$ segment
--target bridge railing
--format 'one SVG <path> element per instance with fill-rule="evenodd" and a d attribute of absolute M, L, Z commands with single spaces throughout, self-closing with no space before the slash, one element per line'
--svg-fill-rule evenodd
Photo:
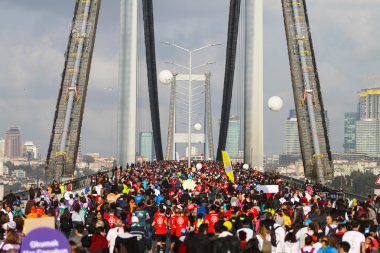
<path fill-rule="evenodd" d="M 364 202 L 367 198 L 364 196 L 359 195 L 354 193 L 338 191 L 331 190 L 333 191 L 326 191 L 322 192 L 324 193 L 329 197 L 334 199 L 337 198 L 338 195 L 342 195 L 346 198 L 352 199 L 355 198 L 359 201 Z M 304 185 L 304 181 L 299 179 L 297 179 L 287 176 L 283 175 L 279 175 L 279 177 L 290 183 L 296 187 L 296 188 L 301 189 Z"/>
<path fill-rule="evenodd" d="M 71 184 L 71 190 L 73 191 L 82 189 L 86 187 L 86 186 L 90 186 L 91 182 L 91 178 L 96 176 L 99 173 L 94 173 L 96 174 L 91 174 L 86 176 L 80 177 L 73 180 L 67 180 L 60 183 L 66 186 L 66 185 Z M 16 196 L 20 196 L 20 199 L 23 200 L 27 200 L 29 196 L 29 190 L 30 189 L 14 193 Z M 110 177 L 112 173 L 112 169 L 107 170 L 101 172 L 103 173 L 107 173 Z"/>

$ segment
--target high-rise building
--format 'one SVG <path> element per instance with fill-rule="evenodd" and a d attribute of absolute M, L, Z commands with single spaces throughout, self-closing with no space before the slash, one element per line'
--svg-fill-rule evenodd
<path fill-rule="evenodd" d="M 358 105 L 359 115 L 360 119 L 380 119 L 380 88 L 373 88 L 371 89 L 364 89 L 359 92 L 359 107 Z"/>
<path fill-rule="evenodd" d="M 361 153 L 366 154 L 370 156 L 378 156 L 379 154 L 379 121 L 376 119 L 370 119 L 366 118 L 368 119 L 362 119 L 358 121 L 356 121 L 356 153 Z"/>
<path fill-rule="evenodd" d="M 240 159 L 239 155 L 240 137 L 240 121 L 239 117 L 231 115 L 229 121 L 227 136 L 226 145 L 225 149 L 229 155 L 230 159 Z"/>
<path fill-rule="evenodd" d="M 289 109 L 289 116 L 285 122 L 285 143 L 284 154 L 287 155 L 301 155 L 300 144 L 298 132 L 298 127 L 296 111 L 295 109 L 291 109 L 290 111 Z M 328 113 L 325 109 L 325 120 L 326 124 L 327 132 L 329 132 L 329 124 Z"/>
<path fill-rule="evenodd" d="M 140 132 L 139 137 L 139 148 L 140 146 L 139 155 L 141 156 L 147 161 L 153 161 L 154 157 L 154 152 L 153 133 L 151 132 Z"/>
<path fill-rule="evenodd" d="M 20 127 L 10 127 L 6 133 L 5 140 L 5 157 L 12 159 L 14 158 L 18 158 L 22 157 L 21 137 Z"/>
<path fill-rule="evenodd" d="M 293 109 L 289 111 L 289 116 L 285 122 L 285 145 L 284 154 L 290 155 L 291 154 L 299 154 L 301 153 L 300 148 L 300 143 L 298 133 L 298 127 L 296 113 L 294 109 Z"/>
<path fill-rule="evenodd" d="M 369 156 L 378 156 L 380 153 L 380 143 L 379 145 L 380 137 L 380 88 L 371 88 L 369 89 L 363 89 L 359 91 L 359 95 L 358 112 L 355 119 L 355 113 L 345 116 L 345 140 L 344 147 L 346 152 L 346 148 L 350 151 L 355 140 L 355 152 L 368 155 Z M 351 135 L 353 131 L 355 131 L 355 136 Z M 356 125 L 351 124 L 354 120 Z"/>
<path fill-rule="evenodd" d="M 3 161 L 0 160 L 0 176 L 9 175 L 9 168 L 5 165 Z"/>
<path fill-rule="evenodd" d="M 35 160 L 39 158 L 38 149 L 36 145 L 31 141 L 26 141 L 24 144 L 24 157 L 27 158 L 28 161 L 33 160 Z"/>
<path fill-rule="evenodd" d="M 3 157 L 4 159 L 5 153 L 5 139 L 0 139 L 0 161 Z"/>
<path fill-rule="evenodd" d="M 344 126 L 344 142 L 343 146 L 344 150 L 344 153 L 355 153 L 356 151 L 356 122 L 358 119 L 358 113 L 356 112 L 347 112 L 349 113 L 345 113 Z"/>

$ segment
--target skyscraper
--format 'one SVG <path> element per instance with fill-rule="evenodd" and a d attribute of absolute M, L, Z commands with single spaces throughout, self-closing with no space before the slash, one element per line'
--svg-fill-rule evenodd
<path fill-rule="evenodd" d="M 344 142 L 343 146 L 344 150 L 344 153 L 355 153 L 356 151 L 356 122 L 358 119 L 358 113 L 356 112 L 347 112 L 349 113 L 345 113 L 344 126 Z"/>
<path fill-rule="evenodd" d="M 379 155 L 379 121 L 376 119 L 370 119 L 366 118 L 368 119 L 362 119 L 358 121 L 356 121 L 356 153 L 361 153 L 366 154 L 371 156 L 375 156 Z"/>
<path fill-rule="evenodd" d="M 5 153 L 5 141 L 4 139 L 0 139 L 0 161 L 3 157 L 4 159 Z"/>
<path fill-rule="evenodd" d="M 284 154 L 289 155 L 301 155 L 300 144 L 298 130 L 297 118 L 296 111 L 295 109 L 291 109 L 289 112 L 289 116 L 285 122 L 285 143 Z M 329 132 L 329 125 L 328 112 L 325 110 L 324 114 L 325 116 L 326 127 L 328 132 Z"/>
<path fill-rule="evenodd" d="M 294 109 L 293 109 L 289 111 L 289 116 L 285 122 L 285 146 L 284 153 L 287 154 L 295 154 L 300 155 L 301 151 L 300 150 L 300 145 L 298 133 L 298 127 L 296 113 Z"/>
<path fill-rule="evenodd" d="M 140 132 L 139 137 L 139 143 L 140 151 L 139 149 L 140 156 L 141 156 L 147 161 L 153 161 L 154 157 L 154 152 L 153 133 L 151 132 Z"/>
<path fill-rule="evenodd" d="M 239 117 L 233 115 L 231 116 L 230 116 L 228 128 L 226 144 L 226 150 L 228 153 L 230 158 L 233 159 L 239 159 L 239 155 L 240 137 L 240 121 Z"/>
<path fill-rule="evenodd" d="M 6 133 L 5 140 L 5 149 L 4 153 L 5 157 L 12 159 L 14 158 L 18 158 L 22 157 L 21 141 L 21 137 L 20 128 L 18 127 L 10 127 Z"/>
<path fill-rule="evenodd" d="M 370 156 L 378 156 L 380 153 L 380 143 L 379 145 L 380 137 L 380 88 L 372 88 L 368 89 L 364 89 L 359 91 L 358 115 L 357 120 L 355 125 L 356 153 L 362 153 L 366 154 Z"/>
<path fill-rule="evenodd" d="M 28 161 L 33 160 L 39 159 L 38 158 L 38 149 L 36 145 L 31 141 L 26 141 L 24 144 L 24 155 L 27 159 Z"/>
<path fill-rule="evenodd" d="M 359 113 L 360 119 L 375 119 L 379 120 L 380 118 L 380 88 L 374 88 L 372 89 L 364 89 L 359 92 Z"/>

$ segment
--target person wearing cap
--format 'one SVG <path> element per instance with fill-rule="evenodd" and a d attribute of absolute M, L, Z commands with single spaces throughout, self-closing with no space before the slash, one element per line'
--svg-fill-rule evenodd
<path fill-rule="evenodd" d="M 310 219 L 306 219 L 303 224 L 304 226 L 300 229 L 298 230 L 296 234 L 296 238 L 300 245 L 300 249 L 301 248 L 305 246 L 305 241 L 306 237 L 313 235 L 313 231 L 311 227 L 312 222 Z"/>
<path fill-rule="evenodd" d="M 131 221 L 132 222 L 131 227 L 131 233 L 134 234 L 140 234 L 142 236 L 147 236 L 148 234 L 145 228 L 145 227 L 140 225 L 140 221 L 138 217 L 136 216 L 132 216 Z"/>
<path fill-rule="evenodd" d="M 16 228 L 16 224 L 13 220 L 11 221 L 10 221 L 2 225 L 2 227 L 5 231 L 10 230 L 15 230 Z"/>
<path fill-rule="evenodd" d="M 139 221 L 138 217 L 134 216 L 132 216 L 132 224 L 130 228 L 130 234 L 135 236 L 138 238 L 139 248 L 141 251 L 142 252 L 151 251 L 152 247 L 152 241 L 148 238 L 147 234 L 148 236 L 147 232 L 144 227 L 139 225 Z"/>
<path fill-rule="evenodd" d="M 349 243 L 350 244 L 350 248 L 349 253 L 357 253 L 361 251 L 361 244 L 365 242 L 365 236 L 360 231 L 359 233 L 360 226 L 359 222 L 356 220 L 352 220 L 350 225 L 351 225 L 352 230 L 345 232 L 342 238 L 342 241 L 345 241 Z"/>
<path fill-rule="evenodd" d="M 311 236 L 307 236 L 305 239 L 305 246 L 303 247 L 301 247 L 300 252 L 303 253 L 309 252 L 310 253 L 316 253 L 316 249 L 313 246 L 314 242 Z"/>

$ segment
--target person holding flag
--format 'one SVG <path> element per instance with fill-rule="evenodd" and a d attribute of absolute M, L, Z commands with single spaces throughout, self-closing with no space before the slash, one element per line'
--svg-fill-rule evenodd
<path fill-rule="evenodd" d="M 234 176 L 233 172 L 232 167 L 228 153 L 226 151 L 222 151 L 222 155 L 225 171 L 226 174 L 229 180 L 233 183 L 234 183 Z"/>

